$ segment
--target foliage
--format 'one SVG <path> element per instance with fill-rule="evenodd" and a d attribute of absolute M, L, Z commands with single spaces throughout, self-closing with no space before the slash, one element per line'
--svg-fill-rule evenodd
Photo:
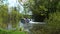
<path fill-rule="evenodd" d="M 51 33 L 52 34 L 60 34 L 59 31 L 60 33 L 60 12 L 56 11 L 58 12 L 56 12 L 52 14 L 51 13 L 48 21 L 47 19 L 47 27 Z"/>
<path fill-rule="evenodd" d="M 47 9 L 48 5 L 48 0 L 29 0 L 28 2 L 30 3 L 26 4 L 28 7 L 31 12 L 32 10 L 34 21 L 40 22 L 45 21 L 43 20 L 47 17 L 48 11 L 48 7 Z"/>
<path fill-rule="evenodd" d="M 43 21 L 47 16 L 48 19 L 49 16 L 48 15 L 49 13 L 53 13 L 56 12 L 57 8 L 59 11 L 60 7 L 59 9 L 60 1 L 60 0 L 29 0 L 27 4 L 25 5 L 28 6 L 29 10 L 31 10 L 34 16 L 35 21 L 39 20 L 41 20 L 37 18 L 41 18 L 41 16 Z M 35 19 L 36 17 L 37 19 Z M 36 16 L 35 17 L 35 15 L 36 15 Z"/>
<path fill-rule="evenodd" d="M 18 24 L 21 18 L 22 14 L 21 14 L 14 8 L 11 12 L 9 16 L 10 16 L 9 19 L 9 23 L 10 21 L 13 25 L 13 27 L 16 27 Z"/>
<path fill-rule="evenodd" d="M 31 28 L 32 33 L 37 34 L 60 34 L 60 12 L 59 11 L 55 11 L 57 12 L 51 13 L 49 15 L 49 19 L 45 20 L 46 22 L 46 24 L 42 26 L 43 25 L 34 25 L 32 29 Z"/>
<path fill-rule="evenodd" d="M 46 1 L 46 4 L 44 4 L 45 1 L 44 2 L 41 2 L 44 7 L 46 7 L 48 10 L 47 12 L 48 12 L 48 15 L 49 15 L 49 19 L 45 20 L 46 21 L 46 25 L 41 27 L 41 28 L 38 26 L 38 28 L 37 28 L 37 24 L 36 27 L 34 27 L 32 28 L 32 31 L 34 34 L 60 34 L 60 0 L 50 0 L 48 2 Z M 38 7 L 38 6 L 35 6 L 38 5 L 37 3 L 36 5 L 32 4 L 34 6 L 33 8 L 31 7 L 33 11 L 33 9 L 35 10 L 36 8 L 34 9 L 34 7 Z M 39 1 L 40 4 L 40 1 L 43 1 L 43 0 L 41 0 Z M 37 0 L 36 1 L 38 3 Z M 36 14 L 38 13 L 36 12 Z M 37 9 L 38 10 L 38 9 Z M 42 10 L 42 9 L 41 10 Z M 40 14 L 40 13 L 39 13 Z M 42 18 L 41 18 L 42 19 Z M 39 29 L 38 28 L 39 28 Z M 41 29 L 42 28 L 42 29 Z"/>
<path fill-rule="evenodd" d="M 42 14 L 45 15 L 47 13 L 45 12 L 49 10 L 46 8 L 46 5 L 48 5 L 48 1 L 46 0 L 29 0 L 30 4 L 30 6 L 29 6 L 33 13 L 33 14 L 42 15 Z"/>
<path fill-rule="evenodd" d="M 12 27 L 16 27 L 20 20 L 22 15 L 16 10 L 15 9 L 14 7 L 11 12 L 12 13 L 8 13 L 8 9 L 7 5 L 0 5 L 0 27 L 5 28 L 9 25 L 7 24 L 10 23 L 14 26 Z"/>
<path fill-rule="evenodd" d="M 6 26 L 5 23 L 7 24 L 7 20 L 8 20 L 8 12 L 7 12 L 7 6 L 2 6 L 2 5 L 0 6 L 0 23 L 1 25 L 0 25 L 2 27 Z M 4 24 L 4 26 L 3 25 Z M 4 23 L 3 23 L 4 22 Z"/>

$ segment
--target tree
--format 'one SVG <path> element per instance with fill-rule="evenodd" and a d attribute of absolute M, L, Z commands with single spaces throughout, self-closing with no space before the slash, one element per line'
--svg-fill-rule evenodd
<path fill-rule="evenodd" d="M 13 8 L 10 15 L 9 19 L 9 23 L 10 21 L 13 25 L 15 27 L 18 25 L 22 15 L 19 13 L 20 12 L 15 9 L 17 8 Z"/>
<path fill-rule="evenodd" d="M 47 8 L 48 4 L 48 0 L 29 0 L 29 7 L 33 14 L 33 18 L 36 19 L 34 20 L 39 22 L 40 21 L 44 21 L 44 20 L 47 16 L 48 11 L 47 13 L 48 9 Z"/>
<path fill-rule="evenodd" d="M 34 17 L 35 21 L 44 21 L 44 19 L 50 17 L 48 16 L 49 14 L 47 13 L 51 13 L 56 12 L 57 6 L 59 2 L 59 0 L 29 0 L 27 4 L 25 3 L 27 7 L 28 5 L 29 10 L 31 10 L 33 14 L 33 19 Z M 41 20 L 41 18 L 42 18 L 42 19 Z"/>
<path fill-rule="evenodd" d="M 20 20 L 21 16 L 21 15 L 14 7 L 13 9 L 10 14 L 9 12 L 8 14 L 8 9 L 7 5 L 0 5 L 0 27 L 2 28 L 6 28 L 10 22 L 14 28 L 15 27 L 16 27 Z"/>
<path fill-rule="evenodd" d="M 6 23 L 8 16 L 7 10 L 7 6 L 1 5 L 0 6 L 0 23 L 3 28 L 5 25 L 3 26 L 4 23 Z"/>
<path fill-rule="evenodd" d="M 46 21 L 46 26 L 44 25 L 44 27 L 39 27 L 40 25 L 38 25 L 38 28 L 37 25 L 32 28 L 32 31 L 34 34 L 37 34 L 38 33 L 38 34 L 60 34 L 60 23 L 59 22 L 60 22 L 60 0 L 48 0 L 48 1 L 46 1 L 47 2 L 49 2 L 44 5 L 44 3 L 42 2 L 43 4 L 42 5 L 45 6 L 48 9 L 48 16 L 49 16 L 49 19 L 45 20 Z M 37 4 L 36 5 L 34 5 L 34 7 L 30 7 L 35 10 L 34 7 L 36 7 Z M 35 11 L 37 15 L 37 12 Z M 39 1 L 39 3 L 41 2 Z M 39 14 L 41 14 L 38 12 Z M 41 30 L 40 28 L 42 28 Z M 43 0 L 40 0 L 43 1 Z M 36 0 L 37 1 L 37 0 Z M 45 2 L 45 1 L 44 2 Z M 33 4 L 32 5 L 33 5 Z M 41 4 L 40 4 L 41 5 Z M 37 6 L 38 7 L 38 6 Z M 38 10 L 38 9 L 37 9 Z M 45 27 L 45 28 L 44 28 Z"/>

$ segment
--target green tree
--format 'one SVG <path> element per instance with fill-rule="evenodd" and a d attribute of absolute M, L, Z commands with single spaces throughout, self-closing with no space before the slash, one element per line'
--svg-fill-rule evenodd
<path fill-rule="evenodd" d="M 6 28 L 10 22 L 14 28 L 15 27 L 16 27 L 20 20 L 22 15 L 16 10 L 15 9 L 14 7 L 11 12 L 12 13 L 8 13 L 8 9 L 7 5 L 0 5 L 0 27 L 2 28 Z"/>
<path fill-rule="evenodd" d="M 5 24 L 4 26 L 2 25 L 6 23 L 7 24 L 8 17 L 8 13 L 7 10 L 8 12 L 7 6 L 1 5 L 0 6 L 0 21 L 1 27 L 7 26 Z"/>
<path fill-rule="evenodd" d="M 10 18 L 10 21 L 13 25 L 14 26 L 16 27 L 18 24 L 21 18 L 22 14 L 18 13 L 20 12 L 15 9 L 17 8 L 13 8 L 12 10 L 9 18 Z"/>
<path fill-rule="evenodd" d="M 39 3 L 37 1 L 38 1 L 38 0 L 36 0 L 36 2 L 35 2 L 36 4 L 34 5 L 34 3 L 32 5 L 30 5 L 31 6 L 31 10 L 33 10 L 34 9 L 37 15 L 38 13 L 40 14 L 39 16 L 35 16 L 40 18 L 39 16 L 41 15 L 39 12 L 40 12 L 40 11 L 38 12 L 38 11 L 36 11 L 36 8 L 38 10 L 39 7 L 38 6 L 40 6 L 41 5 L 44 6 L 45 8 L 49 10 L 47 12 L 48 12 L 49 19 L 45 20 L 46 21 L 46 26 L 45 26 L 46 28 L 42 27 L 42 29 L 40 29 L 40 27 L 39 27 L 40 25 L 38 25 L 38 28 L 37 25 L 34 27 L 32 28 L 32 31 L 34 34 L 37 34 L 38 33 L 38 34 L 60 34 L 60 23 L 59 23 L 60 22 L 60 0 L 39 0 Z M 46 1 L 46 3 L 45 2 Z M 40 2 L 42 2 L 40 3 Z M 35 6 L 33 7 L 33 6 Z M 33 13 L 34 14 L 34 12 Z M 45 15 L 44 13 L 43 13 Z M 37 2 L 37 3 L 36 3 Z M 32 6 L 33 5 L 33 6 Z M 37 6 L 38 5 L 38 6 Z M 38 8 L 37 7 L 38 7 Z M 35 9 L 34 8 L 35 8 Z M 42 10 L 42 9 L 41 9 Z M 42 11 L 41 11 L 42 12 Z M 38 13 L 37 13 L 38 12 Z M 42 18 L 41 18 L 42 19 Z M 38 30 L 37 30 L 38 29 Z"/>
<path fill-rule="evenodd" d="M 34 17 L 35 21 L 44 21 L 44 20 L 47 16 L 48 10 L 47 5 L 48 7 L 48 0 L 29 0 L 29 7 L 33 14 L 33 19 Z"/>

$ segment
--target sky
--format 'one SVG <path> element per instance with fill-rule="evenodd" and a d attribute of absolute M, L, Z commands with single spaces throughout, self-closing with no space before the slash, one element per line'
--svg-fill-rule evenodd
<path fill-rule="evenodd" d="M 24 10 L 23 6 L 22 6 L 23 5 L 23 2 L 26 2 L 26 0 L 22 0 L 22 2 L 19 3 L 18 0 L 9 0 L 8 1 L 6 0 L 4 2 L 6 4 L 6 2 L 9 7 L 17 7 L 18 4 L 20 6 L 20 13 L 22 13 Z M 29 14 L 31 14 L 30 12 Z M 22 3 L 20 4 L 20 3 Z M 22 5 L 21 5 L 22 4 Z"/>
<path fill-rule="evenodd" d="M 17 0 L 8 0 L 9 6 L 14 6 L 12 7 L 17 6 L 18 2 Z"/>
<path fill-rule="evenodd" d="M 21 13 L 24 9 L 22 5 L 20 5 L 24 3 L 21 3 L 21 4 L 17 1 L 19 0 L 8 0 L 8 4 L 10 5 L 7 6 L 12 7 L 17 7 L 19 4 L 20 10 Z"/>

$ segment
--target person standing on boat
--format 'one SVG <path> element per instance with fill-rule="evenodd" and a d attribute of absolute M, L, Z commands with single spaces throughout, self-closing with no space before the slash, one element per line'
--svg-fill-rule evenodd
<path fill-rule="evenodd" d="M 27 18 L 25 18 L 25 23 L 29 23 L 29 19 Z"/>

